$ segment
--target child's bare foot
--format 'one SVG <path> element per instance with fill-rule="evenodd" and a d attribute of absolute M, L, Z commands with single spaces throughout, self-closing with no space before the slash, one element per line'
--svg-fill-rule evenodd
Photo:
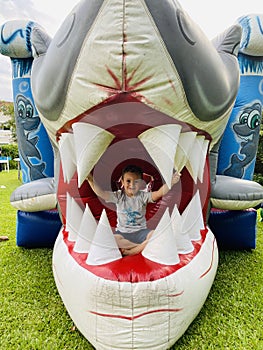
<path fill-rule="evenodd" d="M 9 240 L 8 236 L 0 236 L 0 241 L 5 241 Z"/>

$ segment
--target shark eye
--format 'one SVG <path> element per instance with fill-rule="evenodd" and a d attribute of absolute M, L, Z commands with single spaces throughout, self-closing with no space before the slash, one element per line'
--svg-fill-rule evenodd
<path fill-rule="evenodd" d="M 247 113 L 243 113 L 240 117 L 240 124 L 247 124 L 248 120 L 248 118 L 249 114 Z"/>
<path fill-rule="evenodd" d="M 25 103 L 23 101 L 19 101 L 18 104 L 17 109 L 18 113 L 18 117 L 25 119 L 26 117 L 26 110 Z"/>
<path fill-rule="evenodd" d="M 255 110 L 253 111 L 249 114 L 247 123 L 249 128 L 251 129 L 255 129 L 256 128 L 260 125 L 260 121 L 261 119 L 259 114 L 257 110 Z"/>
<path fill-rule="evenodd" d="M 28 118 L 32 118 L 33 114 L 33 107 L 31 105 L 27 105 L 26 108 L 26 117 Z"/>

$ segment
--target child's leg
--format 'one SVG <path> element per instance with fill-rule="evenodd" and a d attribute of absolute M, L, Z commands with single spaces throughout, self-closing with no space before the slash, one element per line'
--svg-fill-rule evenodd
<path fill-rule="evenodd" d="M 145 241 L 141 243 L 134 246 L 134 247 L 122 249 L 122 254 L 125 255 L 134 255 L 140 253 L 144 249 L 152 235 L 154 231 L 153 230 L 148 233 L 148 234 Z"/>
<path fill-rule="evenodd" d="M 114 234 L 114 236 L 118 246 L 121 250 L 122 252 L 122 250 L 131 249 L 137 246 L 139 244 L 135 243 L 134 243 L 128 240 L 121 235 L 119 234 Z"/>

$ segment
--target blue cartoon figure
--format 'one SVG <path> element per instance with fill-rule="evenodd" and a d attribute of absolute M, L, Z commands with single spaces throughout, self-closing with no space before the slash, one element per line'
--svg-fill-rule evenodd
<path fill-rule="evenodd" d="M 16 122 L 19 153 L 23 184 L 36 180 L 54 176 L 54 159 L 53 148 L 44 126 L 39 117 L 38 112 L 35 106 L 34 100 L 31 89 L 31 71 L 33 59 L 32 54 L 32 48 L 30 40 L 33 28 L 37 25 L 32 21 L 25 21 L 16 20 L 3 24 L 0 29 L 0 52 L 5 55 L 11 57 L 12 71 L 12 83 Z"/>
<path fill-rule="evenodd" d="M 231 158 L 231 163 L 229 167 L 222 173 L 225 175 L 233 176 L 235 177 L 242 178 L 245 172 L 245 168 L 251 164 L 255 160 L 255 156 L 257 152 L 259 137 L 259 133 L 261 121 L 261 112 L 262 108 L 260 103 L 255 103 L 250 106 L 246 106 L 241 113 L 237 122 L 233 124 L 233 131 L 237 138 L 241 140 L 240 146 L 238 154 L 233 154 Z"/>
<path fill-rule="evenodd" d="M 125 209 L 124 213 L 127 217 L 127 221 L 126 224 L 129 225 L 135 225 L 136 223 L 136 217 L 140 215 L 140 213 L 136 211 L 133 211 L 132 208 L 130 208 L 126 210 Z"/>
<path fill-rule="evenodd" d="M 34 112 L 34 107 L 29 99 L 22 95 L 17 95 L 16 100 L 16 113 L 17 135 L 20 146 L 20 161 L 23 162 L 28 169 L 30 178 L 32 180 L 40 179 L 45 177 L 44 172 L 45 168 L 45 164 L 41 161 L 41 154 L 38 149 L 37 144 L 40 136 L 36 135 L 40 125 L 40 119 Z"/>
<path fill-rule="evenodd" d="M 261 119 L 263 99 L 263 80 L 262 37 L 263 33 L 262 28 L 262 17 L 259 15 L 248 15 L 237 19 L 242 28 L 242 35 L 238 57 L 240 73 L 240 82 L 239 91 L 229 120 L 220 145 L 217 174 L 224 175 L 249 180 L 253 179 L 254 170 L 258 145 Z"/>

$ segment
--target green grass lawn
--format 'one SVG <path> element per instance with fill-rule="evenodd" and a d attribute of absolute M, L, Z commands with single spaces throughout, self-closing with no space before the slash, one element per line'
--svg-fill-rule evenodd
<path fill-rule="evenodd" d="M 11 192 L 22 183 L 17 178 L 17 171 L 13 170 L 9 172 L 0 172 L 0 234 L 9 236 L 9 241 L 0 242 L 0 350 L 56 350 L 73 349 L 84 350 L 93 349 L 86 339 L 76 330 L 72 321 L 68 315 L 55 286 L 52 271 L 52 249 L 24 249 L 16 246 L 16 210 L 11 206 L 9 201 Z M 180 340 L 174 345 L 173 350 L 263 350 L 263 223 L 258 222 L 257 247 L 252 251 L 220 251 L 220 257 L 219 266 L 216 278 L 208 298 L 200 313 Z"/>

